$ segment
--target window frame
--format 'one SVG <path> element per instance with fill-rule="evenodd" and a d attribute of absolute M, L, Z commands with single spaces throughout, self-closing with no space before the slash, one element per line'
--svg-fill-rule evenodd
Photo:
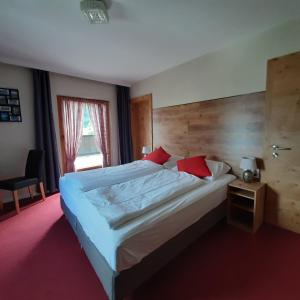
<path fill-rule="evenodd" d="M 106 110 L 107 114 L 106 118 L 107 122 L 107 140 L 109 147 L 109 152 L 111 155 L 111 140 L 110 136 L 111 132 L 110 127 L 110 118 L 109 101 L 105 100 L 92 99 L 86 98 L 74 97 L 70 96 L 58 95 L 57 98 L 57 106 L 59 125 L 59 135 L 61 154 L 62 171 L 64 175 L 66 172 L 66 157 L 65 146 L 64 129 L 63 120 L 62 103 L 64 100 L 77 101 L 77 102 L 102 104 L 106 105 Z M 99 165 L 96 165 L 98 166 L 95 166 L 79 169 L 75 171 L 81 171 L 95 169 L 103 166 Z"/>

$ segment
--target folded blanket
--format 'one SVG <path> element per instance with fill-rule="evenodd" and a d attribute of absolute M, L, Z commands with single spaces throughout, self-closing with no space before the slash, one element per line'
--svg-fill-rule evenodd
<path fill-rule="evenodd" d="M 162 170 L 155 173 L 137 179 L 114 185 L 105 187 L 101 187 L 84 193 L 87 200 L 93 204 L 103 218 L 105 218 L 111 228 L 117 228 L 126 222 L 143 214 L 148 211 L 153 209 L 203 184 L 205 181 L 183 172 L 176 172 L 168 170 Z"/>
<path fill-rule="evenodd" d="M 68 182 L 76 188 L 78 188 L 85 192 L 102 186 L 107 186 L 120 183 L 126 181 L 153 173 L 163 169 L 163 166 L 149 161 L 142 160 L 138 160 L 131 163 L 111 167 L 101 168 L 93 170 L 79 172 L 67 173 L 63 176 L 68 180 Z"/>

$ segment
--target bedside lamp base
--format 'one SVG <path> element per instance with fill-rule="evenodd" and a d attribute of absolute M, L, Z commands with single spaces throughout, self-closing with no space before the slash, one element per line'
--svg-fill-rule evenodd
<path fill-rule="evenodd" d="M 247 183 L 249 183 L 253 182 L 254 174 L 251 170 L 245 170 L 243 173 L 243 181 Z"/>

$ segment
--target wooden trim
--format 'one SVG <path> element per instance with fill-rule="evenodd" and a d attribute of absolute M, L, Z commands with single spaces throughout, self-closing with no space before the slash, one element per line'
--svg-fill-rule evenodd
<path fill-rule="evenodd" d="M 136 102 L 149 101 L 151 106 L 151 122 L 152 126 L 151 131 L 151 140 L 152 138 L 151 144 L 152 150 L 153 148 L 153 100 L 151 92 L 150 94 L 147 94 L 142 96 L 136 97 L 131 99 L 131 103 Z"/>
<path fill-rule="evenodd" d="M 230 100 L 231 98 L 238 97 L 243 97 L 247 95 L 248 95 L 248 94 L 238 94 L 236 95 L 228 96 L 221 98 L 217 98 L 202 100 L 195 100 L 190 102 L 179 104 L 170 105 L 166 106 L 156 107 L 155 110 L 162 109 L 164 109 L 180 107 L 182 106 L 182 107 L 194 104 L 200 102 L 211 101 L 226 100 L 226 99 Z M 251 93 L 249 93 L 250 96 L 250 94 L 255 94 L 264 93 L 267 91 L 265 90 L 259 90 L 259 91 Z"/>
<path fill-rule="evenodd" d="M 16 190 L 12 192 L 14 201 L 15 202 L 15 206 L 17 214 L 21 213 L 20 212 L 19 199 L 17 190 Z"/>
<path fill-rule="evenodd" d="M 133 151 L 134 159 L 140 159 L 141 157 L 137 154 L 136 150 L 137 152 L 136 146 L 140 146 L 140 147 L 147 144 L 147 146 L 151 146 L 152 150 L 153 148 L 153 107 L 152 94 L 148 94 L 133 98 L 132 98 L 130 102 L 131 108 L 130 106 L 131 122 L 131 129 L 133 141 Z M 149 131 L 150 131 L 149 139 L 151 139 L 151 141 L 149 142 L 138 145 L 136 144 L 138 139 L 136 141 L 136 136 L 134 135 L 139 135 L 141 129 L 137 129 L 135 122 L 136 121 L 135 117 L 133 110 L 133 105 L 137 103 L 139 103 L 143 102 L 149 103 L 150 107 L 150 127 Z"/>
<path fill-rule="evenodd" d="M 40 182 L 39 185 L 40 190 L 42 197 L 43 201 L 45 201 L 46 200 L 44 188 L 43 182 Z"/>
<path fill-rule="evenodd" d="M 87 171 L 87 170 L 91 170 L 99 168 L 100 168 L 104 167 L 101 165 L 98 165 L 94 166 L 85 168 L 77 169 L 76 172 Z"/>
<path fill-rule="evenodd" d="M 62 103 L 63 99 L 61 96 L 57 96 L 57 108 L 58 112 L 59 128 L 59 133 L 61 150 L 62 168 L 62 176 L 65 172 L 66 168 L 66 153 L 65 148 L 64 129 L 63 120 L 62 107 Z"/>
<path fill-rule="evenodd" d="M 300 233 L 300 204 L 299 200 L 300 190 L 299 180 L 300 176 L 300 74 L 300 51 L 272 59 L 267 62 L 267 74 L 266 109 L 265 119 L 266 125 L 263 156 L 265 169 L 262 173 L 262 180 L 268 184 L 266 189 L 265 216 L 266 222 L 295 232 Z M 291 151 L 278 151 L 279 156 L 276 160 L 272 156 L 272 144 L 277 144 L 282 147 L 290 147 Z"/>
<path fill-rule="evenodd" d="M 101 103 L 109 105 L 109 101 L 105 100 L 101 100 L 86 98 L 75 97 L 62 95 L 58 95 L 57 98 L 59 98 L 63 100 L 75 101 L 80 102 L 90 103 L 94 103 L 98 104 Z"/>
<path fill-rule="evenodd" d="M 104 104 L 106 105 L 107 111 L 107 132 L 108 136 L 107 136 L 109 155 L 109 164 L 111 164 L 111 153 L 112 155 L 111 141 L 110 134 L 111 136 L 110 122 L 110 118 L 109 101 L 103 100 L 90 99 L 75 97 L 59 95 L 58 94 L 57 99 L 58 114 L 59 126 L 59 134 L 61 147 L 62 169 L 62 176 L 66 171 L 66 156 L 65 145 L 64 130 L 63 119 L 62 106 L 62 102 L 65 100 L 81 102 L 87 103 Z"/>
<path fill-rule="evenodd" d="M 28 186 L 28 191 L 31 199 L 33 199 L 33 191 L 31 186 Z"/>

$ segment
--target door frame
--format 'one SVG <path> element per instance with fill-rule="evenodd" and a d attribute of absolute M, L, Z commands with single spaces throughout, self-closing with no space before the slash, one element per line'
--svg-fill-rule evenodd
<path fill-rule="evenodd" d="M 150 114 L 151 132 L 150 137 L 151 135 L 151 144 L 148 146 L 152 146 L 151 147 L 153 151 L 153 108 L 152 93 L 151 93 L 140 96 L 136 96 L 138 97 L 131 98 L 131 106 L 132 104 L 132 103 L 136 103 L 144 101 L 148 101 L 150 104 L 151 110 Z M 132 131 L 132 115 L 131 116 L 131 133 Z M 130 114 L 132 114 L 132 111 L 130 108 Z"/>
<path fill-rule="evenodd" d="M 299 161 L 299 135 L 298 118 L 299 92 L 300 56 L 300 52 L 296 52 L 268 60 L 267 67 L 266 109 L 266 117 L 264 147 L 263 149 L 264 169 L 262 173 L 262 181 L 267 183 L 267 190 L 265 202 L 265 221 L 272 224 L 295 232 L 300 233 L 300 229 L 299 222 L 300 218 L 297 212 L 299 209 L 299 204 L 297 204 L 297 198 L 300 189 L 297 181 Z M 284 148 L 290 148 L 290 151 L 279 152 L 279 157 L 274 160 L 272 157 L 273 148 L 272 148 L 273 143 Z M 288 110 L 286 111 L 281 108 L 291 109 L 291 102 L 297 106 L 293 111 L 294 115 Z M 295 120 L 286 126 L 278 126 L 288 119 Z M 287 164 L 293 164 L 290 168 Z"/>

